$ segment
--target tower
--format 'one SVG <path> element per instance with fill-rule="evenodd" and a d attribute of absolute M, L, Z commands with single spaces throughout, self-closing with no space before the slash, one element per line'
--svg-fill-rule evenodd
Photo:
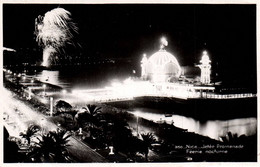
<path fill-rule="evenodd" d="M 206 51 L 204 51 L 202 57 L 202 59 L 200 61 L 201 64 L 197 66 L 201 69 L 201 76 L 200 80 L 202 84 L 209 84 L 210 82 L 211 67 L 209 57 Z"/>

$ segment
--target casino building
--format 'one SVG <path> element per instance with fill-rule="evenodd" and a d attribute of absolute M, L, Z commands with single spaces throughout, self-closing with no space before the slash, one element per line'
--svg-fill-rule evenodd
<path fill-rule="evenodd" d="M 211 66 L 210 64 L 211 62 L 208 55 L 206 51 L 204 51 L 199 65 L 196 66 L 200 68 L 201 72 L 200 78 L 200 82 L 195 85 L 193 81 L 189 82 L 190 83 L 183 82 L 182 78 L 186 77 L 182 75 L 183 71 L 178 61 L 174 55 L 166 51 L 165 47 L 168 45 L 167 39 L 163 38 L 161 40 L 161 45 L 159 51 L 155 52 L 155 53 L 148 57 L 145 53 L 141 61 L 141 78 L 144 80 L 150 81 L 158 91 L 162 94 L 167 95 L 171 95 L 169 96 L 175 95 L 187 97 L 204 97 L 211 93 L 213 93 L 215 89 L 210 82 Z"/>
<path fill-rule="evenodd" d="M 148 60 L 146 57 L 146 55 L 145 54 L 142 63 L 143 61 L 142 67 L 143 65 L 142 72 L 142 77 L 152 81 L 153 82 L 163 82 L 168 81 L 173 77 L 179 78 L 181 73 L 181 68 L 176 58 L 171 54 L 165 50 L 161 50 L 163 49 L 160 50 L 152 55 Z"/>
<path fill-rule="evenodd" d="M 148 60 L 145 54 L 141 62 L 142 72 L 142 78 L 156 83 L 161 82 L 165 82 L 170 81 L 171 78 L 179 78 L 181 74 L 181 68 L 176 58 L 170 53 L 165 50 L 165 47 L 167 43 L 167 42 L 163 37 L 160 50 L 152 55 L 151 55 Z"/>

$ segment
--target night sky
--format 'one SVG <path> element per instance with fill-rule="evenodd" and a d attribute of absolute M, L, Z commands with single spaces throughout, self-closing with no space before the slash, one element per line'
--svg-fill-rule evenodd
<path fill-rule="evenodd" d="M 43 15 L 48 11 L 59 6 L 71 12 L 73 20 L 79 26 L 79 34 L 77 38 L 82 47 L 83 56 L 94 57 L 130 59 L 134 61 L 139 62 L 143 53 L 150 55 L 159 49 L 159 41 L 162 36 L 166 37 L 169 45 L 165 49 L 171 52 L 178 60 L 181 66 L 198 64 L 204 49 L 208 51 L 209 55 L 212 60 L 214 69 L 225 77 L 229 76 L 254 82 L 256 77 L 256 5 L 182 5 L 170 4 L 164 5 L 154 4 L 139 5 L 121 4 L 92 5 L 84 4 L 54 4 L 48 5 L 44 4 L 40 5 L 26 4 L 3 4 L 3 33 L 4 47 L 15 48 L 37 48 L 34 33 L 34 20 L 39 15 Z"/>

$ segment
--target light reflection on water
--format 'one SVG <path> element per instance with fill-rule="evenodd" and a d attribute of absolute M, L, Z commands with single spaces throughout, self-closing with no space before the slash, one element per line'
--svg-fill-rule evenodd
<path fill-rule="evenodd" d="M 241 118 L 229 120 L 210 120 L 204 123 L 202 123 L 199 121 L 192 118 L 187 117 L 178 115 L 173 115 L 170 117 L 165 117 L 165 115 L 160 113 L 155 113 L 155 110 L 151 109 L 143 108 L 139 108 L 134 110 L 133 114 L 137 115 L 140 117 L 157 122 L 164 122 L 164 121 L 169 124 L 174 123 L 175 126 L 183 129 L 187 129 L 190 132 L 194 132 L 204 136 L 207 136 L 214 139 L 219 140 L 219 137 L 224 136 L 225 136 L 228 131 L 233 132 L 231 133 L 236 134 L 239 136 L 244 134 L 248 136 L 256 134 L 257 122 L 256 118 Z M 148 111 L 153 111 L 151 112 Z"/>
<path fill-rule="evenodd" d="M 63 88 L 74 89 L 93 89 L 102 88 L 107 86 L 111 86 L 111 83 L 116 82 L 122 81 L 131 76 L 132 74 L 127 71 L 125 71 L 118 69 L 113 69 L 105 70 L 97 68 L 98 69 L 79 69 L 75 68 L 75 69 L 60 70 L 59 72 L 58 70 L 52 71 L 48 70 L 44 70 L 40 72 L 36 75 L 36 78 L 43 82 L 45 82 L 63 87 Z"/>
<path fill-rule="evenodd" d="M 59 78 L 60 74 L 59 76 L 59 71 L 55 71 L 43 70 L 43 71 L 39 73 L 36 77 L 38 79 L 42 82 L 44 82 L 49 83 L 54 85 L 58 85 L 62 87 L 66 87 L 67 84 L 63 82 L 61 82 L 61 80 Z"/>

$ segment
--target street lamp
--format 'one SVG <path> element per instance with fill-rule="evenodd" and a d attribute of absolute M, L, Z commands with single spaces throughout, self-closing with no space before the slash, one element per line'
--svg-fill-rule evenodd
<path fill-rule="evenodd" d="M 138 137 L 138 133 L 139 123 L 139 114 L 140 116 L 139 112 L 136 112 L 135 114 L 137 118 L 137 128 L 136 126 L 137 135 Z"/>
<path fill-rule="evenodd" d="M 45 91 L 46 85 L 47 84 L 43 84 L 44 92 L 44 97 L 46 95 Z"/>
<path fill-rule="evenodd" d="M 45 132 L 44 123 L 45 125 L 45 119 L 43 117 L 41 120 L 41 124 L 42 134 L 43 136 Z"/>
<path fill-rule="evenodd" d="M 64 100 L 65 99 L 65 95 L 67 92 L 67 90 L 63 89 L 62 92 Z"/>

